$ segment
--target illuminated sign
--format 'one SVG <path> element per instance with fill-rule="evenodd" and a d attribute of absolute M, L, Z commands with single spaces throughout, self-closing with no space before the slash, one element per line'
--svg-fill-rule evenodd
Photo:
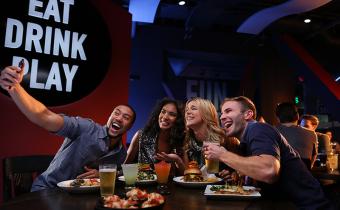
<path fill-rule="evenodd" d="M 22 58 L 25 60 L 25 66 L 23 86 L 31 94 L 48 105 L 64 105 L 78 100 L 90 94 L 100 83 L 106 75 L 110 63 L 111 51 L 111 40 L 105 24 L 100 15 L 90 1 L 86 0 L 51 0 L 47 1 L 37 0 L 21 1 L 23 0 L 12 0 L 1 6 L 0 13 L 1 22 L 0 29 L 1 46 L 0 49 L 1 59 L 0 63 L 2 68 L 8 65 L 17 65 Z"/>

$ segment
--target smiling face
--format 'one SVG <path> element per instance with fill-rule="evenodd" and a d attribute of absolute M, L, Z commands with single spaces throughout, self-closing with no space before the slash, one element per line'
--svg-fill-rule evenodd
<path fill-rule="evenodd" d="M 134 117 L 134 114 L 132 110 L 127 106 L 123 105 L 118 105 L 113 111 L 107 124 L 108 128 L 108 135 L 112 138 L 114 138 L 122 135 L 132 126 L 132 122 Z"/>
<path fill-rule="evenodd" d="M 187 103 L 187 104 L 185 108 L 185 118 L 186 126 L 189 128 L 193 129 L 196 127 L 198 127 L 204 123 L 201 112 L 200 111 L 199 102 L 194 100 Z"/>
<path fill-rule="evenodd" d="M 174 126 L 176 120 L 178 115 L 176 107 L 173 103 L 168 103 L 170 104 L 165 104 L 162 108 L 160 113 L 158 117 L 158 120 L 159 126 L 161 130 L 165 130 L 169 129 Z"/>
<path fill-rule="evenodd" d="M 252 118 L 253 114 L 251 110 L 244 110 L 244 109 L 240 103 L 235 101 L 226 101 L 222 106 L 221 110 L 222 114 L 220 118 L 222 126 L 223 126 L 226 132 L 226 135 L 230 137 L 236 137 L 240 139 L 246 127 L 247 123 L 247 121 L 252 120 Z"/>

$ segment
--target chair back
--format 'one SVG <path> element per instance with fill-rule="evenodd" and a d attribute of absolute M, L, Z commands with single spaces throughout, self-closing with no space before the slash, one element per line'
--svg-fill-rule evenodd
<path fill-rule="evenodd" d="M 48 167 L 54 156 L 50 155 L 33 155 L 31 156 L 20 156 L 10 157 L 4 158 L 3 163 L 4 171 L 3 169 L 4 175 L 3 189 L 4 201 L 12 199 L 21 194 L 30 192 L 31 185 L 36 176 L 40 174 L 45 171 Z"/>

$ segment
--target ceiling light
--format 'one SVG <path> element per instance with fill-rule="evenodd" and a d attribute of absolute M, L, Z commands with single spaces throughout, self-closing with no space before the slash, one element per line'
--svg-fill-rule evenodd
<path fill-rule="evenodd" d="M 177 3 L 181 6 L 185 5 L 187 3 L 184 1 L 180 1 Z"/>
<path fill-rule="evenodd" d="M 340 81 L 340 76 L 335 79 L 336 82 Z"/>
<path fill-rule="evenodd" d="M 304 21 L 304 23 L 310 23 L 311 21 L 311 19 L 306 18 Z"/>

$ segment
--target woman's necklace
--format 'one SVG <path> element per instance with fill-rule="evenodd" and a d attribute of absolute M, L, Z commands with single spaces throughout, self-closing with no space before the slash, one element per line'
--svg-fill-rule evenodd
<path fill-rule="evenodd" d="M 199 145 L 197 141 L 195 140 L 197 139 L 191 138 L 190 145 L 191 143 L 191 146 L 195 152 L 196 151 L 201 152 L 202 150 L 202 145 Z"/>

